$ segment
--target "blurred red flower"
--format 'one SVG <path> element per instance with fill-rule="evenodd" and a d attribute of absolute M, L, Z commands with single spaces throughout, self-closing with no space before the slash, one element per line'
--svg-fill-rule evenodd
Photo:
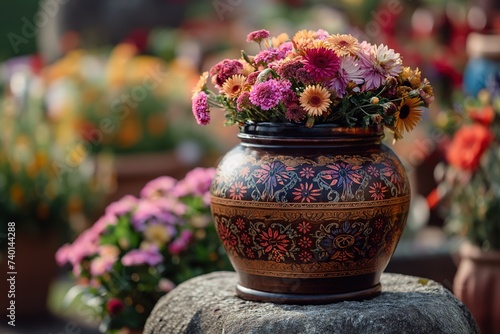
<path fill-rule="evenodd" d="M 463 169 L 472 171 L 476 169 L 483 153 L 489 146 L 493 138 L 492 134 L 488 128 L 480 124 L 472 124 L 459 129 L 455 134 L 446 156 L 449 163 L 454 166 Z"/>

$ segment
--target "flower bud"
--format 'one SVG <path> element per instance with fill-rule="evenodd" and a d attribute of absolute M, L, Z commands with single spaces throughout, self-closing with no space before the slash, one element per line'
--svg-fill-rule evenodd
<path fill-rule="evenodd" d="M 388 116 L 393 116 L 397 111 L 397 106 L 392 102 L 387 102 L 382 105 L 383 107 L 383 109 Z"/>
<path fill-rule="evenodd" d="M 372 116 L 371 114 L 371 119 L 375 124 L 379 124 L 381 123 L 383 119 L 381 115 L 379 114 L 373 114 Z"/>
<path fill-rule="evenodd" d="M 379 98 L 375 96 L 375 97 L 370 98 L 370 102 L 373 106 L 374 105 L 378 104 L 380 100 L 379 99 Z"/>

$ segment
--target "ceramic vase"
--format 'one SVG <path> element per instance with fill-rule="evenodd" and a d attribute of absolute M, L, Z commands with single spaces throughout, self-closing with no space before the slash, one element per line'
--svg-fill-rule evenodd
<path fill-rule="evenodd" d="M 395 249 L 405 225 L 410 205 L 410 186 L 403 166 L 395 154 L 382 142 L 383 127 L 357 128 L 341 128 L 329 125 L 316 125 L 311 128 L 299 125 L 270 123 L 245 124 L 239 135 L 241 143 L 225 155 L 219 164 L 211 189 L 211 208 L 218 234 L 239 277 L 236 289 L 238 296 L 248 300 L 295 304 L 321 304 L 339 301 L 373 298 L 381 293 L 380 277 Z"/>

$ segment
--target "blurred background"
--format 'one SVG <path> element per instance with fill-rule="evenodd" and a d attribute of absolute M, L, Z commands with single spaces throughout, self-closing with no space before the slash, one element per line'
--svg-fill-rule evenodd
<path fill-rule="evenodd" d="M 473 53 L 465 47 L 470 33 L 484 33 L 500 28 L 500 6 L 495 0 L 386 0 L 317 1 L 313 0 L 226 0 L 204 1 L 172 0 L 3 0 L 0 6 L 0 166 L 0 226 L 15 221 L 19 295 L 18 322 L 37 323 L 28 332 L 58 333 L 74 322 L 83 332 L 97 332 L 97 324 L 82 311 L 63 309 L 61 300 L 71 282 L 67 270 L 57 267 L 54 261 L 55 250 L 64 243 L 72 240 L 100 216 L 107 204 L 127 194 L 137 194 L 147 181 L 164 174 L 179 178 L 195 166 L 215 166 L 222 155 L 237 143 L 236 127 L 223 127 L 222 111 L 206 128 L 197 126 L 191 114 L 191 90 L 201 74 L 221 59 L 238 57 L 242 49 L 256 52 L 253 45 L 246 45 L 244 37 L 253 30 L 268 29 L 273 36 L 285 31 L 291 36 L 299 29 L 324 29 L 331 33 L 349 33 L 361 40 L 385 44 L 401 53 L 405 66 L 418 67 L 434 86 L 436 100 L 418 128 L 393 147 L 407 168 L 414 192 L 411 215 L 403 238 L 387 270 L 431 278 L 450 288 L 456 270 L 454 241 L 443 229 L 443 216 L 433 199 L 436 186 L 434 168 L 443 158 L 443 148 L 448 141 L 442 126 L 444 113 L 452 108 L 463 90 L 464 73 Z M 0 327 L 0 332 L 17 333 L 12 328 Z"/>

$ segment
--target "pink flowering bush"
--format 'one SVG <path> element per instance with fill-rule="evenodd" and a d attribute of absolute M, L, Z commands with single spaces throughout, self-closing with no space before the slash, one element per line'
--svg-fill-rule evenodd
<path fill-rule="evenodd" d="M 224 59 L 202 75 L 193 91 L 192 109 L 198 124 L 205 125 L 210 122 L 210 108 L 215 107 L 224 109 L 228 125 L 240 125 L 257 122 L 286 122 L 300 124 L 311 127 L 315 124 L 324 123 L 347 127 L 365 127 L 380 124 L 393 131 L 395 139 L 401 139 L 405 131 L 411 131 L 421 118 L 424 110 L 434 99 L 433 89 L 428 80 L 422 79 L 420 70 L 405 67 L 399 54 L 384 45 L 373 45 L 364 41 L 360 42 L 351 35 L 331 34 L 323 30 L 313 31 L 301 30 L 290 39 L 285 33 L 272 38 L 267 30 L 259 30 L 248 34 L 246 41 L 258 43 L 261 51 L 252 57 L 243 51 L 241 59 Z M 216 93 L 207 87 L 209 76 Z"/>
<path fill-rule="evenodd" d="M 84 232 L 71 244 L 66 244 L 59 249 L 56 255 L 57 262 L 61 265 L 69 264 L 87 303 L 95 306 L 97 316 L 102 318 L 102 330 L 108 332 L 124 327 L 141 329 L 158 299 L 181 282 L 192 277 L 215 270 L 231 270 L 231 266 L 221 247 L 217 237 L 210 213 L 209 202 L 209 188 L 215 172 L 215 169 L 196 168 L 187 174 L 185 178 L 179 181 L 167 176 L 150 181 L 142 190 L 139 198 L 128 195 L 107 207 L 105 213 L 94 225 Z"/>

